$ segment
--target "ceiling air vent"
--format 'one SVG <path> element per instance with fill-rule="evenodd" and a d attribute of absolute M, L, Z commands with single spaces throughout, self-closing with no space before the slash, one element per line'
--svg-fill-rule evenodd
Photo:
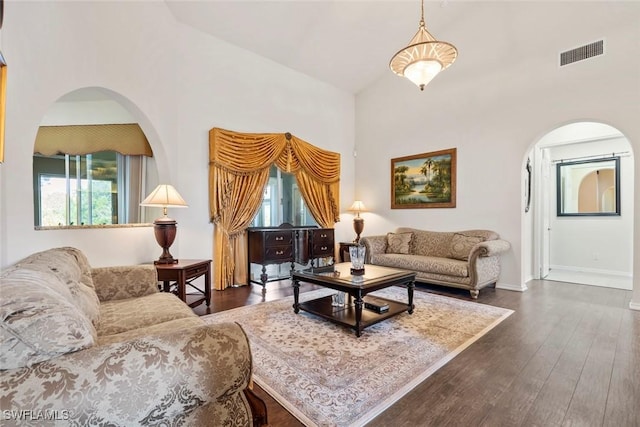
<path fill-rule="evenodd" d="M 563 66 L 604 54 L 604 40 L 600 40 L 568 51 L 560 53 L 560 66 Z"/>

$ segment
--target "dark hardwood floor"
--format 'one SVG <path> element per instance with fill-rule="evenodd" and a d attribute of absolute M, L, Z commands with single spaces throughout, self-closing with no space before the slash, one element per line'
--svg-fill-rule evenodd
<path fill-rule="evenodd" d="M 629 310 L 630 291 L 549 281 L 532 281 L 525 293 L 491 289 L 481 290 L 478 302 L 512 309 L 516 312 L 368 424 L 374 426 L 640 426 L 640 312 Z M 211 312 L 215 312 L 293 295 L 289 281 L 268 283 L 265 298 L 258 285 L 213 292 Z M 256 392 L 267 404 L 270 425 L 274 427 L 303 425 L 256 385 Z M 420 285 L 418 291 L 431 292 L 468 300 L 468 292 Z M 195 307 L 197 314 L 206 314 L 206 306 Z M 300 291 L 308 291 L 315 288 L 303 284 Z"/>

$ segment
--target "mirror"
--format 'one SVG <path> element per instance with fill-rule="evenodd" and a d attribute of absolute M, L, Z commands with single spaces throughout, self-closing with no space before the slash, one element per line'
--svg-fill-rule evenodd
<path fill-rule="evenodd" d="M 620 157 L 609 157 L 600 159 L 564 162 L 557 163 L 557 216 L 620 216 Z"/>
<path fill-rule="evenodd" d="M 45 115 L 40 125 L 34 146 L 33 173 L 34 224 L 37 229 L 84 227 L 130 226 L 134 224 L 146 224 L 151 223 L 158 209 L 139 207 L 140 202 L 158 183 L 157 169 L 150 145 L 132 113 L 117 99 L 121 96 L 103 88 L 84 88 L 66 94 L 52 105 Z"/>

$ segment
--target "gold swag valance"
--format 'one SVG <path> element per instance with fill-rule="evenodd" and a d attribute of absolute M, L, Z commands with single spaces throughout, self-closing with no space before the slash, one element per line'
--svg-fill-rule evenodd
<path fill-rule="evenodd" d="M 50 156 L 59 154 L 82 155 L 105 151 L 114 151 L 124 155 L 141 155 L 152 157 L 153 153 L 145 134 L 137 123 L 128 124 L 67 125 L 55 126 L 40 126 L 36 138 L 34 153 Z"/>
<path fill-rule="evenodd" d="M 322 227 L 331 228 L 339 219 L 340 154 L 320 149 L 288 133 L 280 134 L 240 133 L 213 127 L 209 134 L 210 163 L 209 174 L 210 219 L 215 224 L 214 247 L 214 289 L 222 290 L 235 283 L 247 283 L 247 271 L 245 239 L 240 239 L 260 208 L 264 188 L 268 180 L 269 169 L 273 163 L 283 171 L 294 175 L 302 195 L 312 215 Z"/>

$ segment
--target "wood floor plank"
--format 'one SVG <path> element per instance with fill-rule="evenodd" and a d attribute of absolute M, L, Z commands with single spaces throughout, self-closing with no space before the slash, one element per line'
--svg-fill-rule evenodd
<path fill-rule="evenodd" d="M 591 346 L 568 410 L 563 421 L 563 426 L 581 426 L 593 424 L 598 425 L 603 425 L 606 407 L 607 397 L 613 369 L 613 365 L 621 320 L 621 310 L 611 307 L 605 307 L 604 312 L 595 337 Z"/>
<path fill-rule="evenodd" d="M 534 329 L 515 338 L 519 345 L 513 346 L 513 341 L 508 340 L 517 351 L 518 358 L 506 352 L 502 355 L 493 355 L 493 366 L 481 383 L 484 388 L 496 384 L 498 393 L 490 396 L 485 395 L 483 411 L 479 410 L 466 413 L 457 418 L 459 422 L 477 424 L 477 419 L 485 419 L 479 424 L 489 426 L 502 425 L 507 426 L 518 425 L 526 415 L 526 410 L 542 385 L 549 371 L 552 367 L 552 363 L 545 359 L 545 353 L 552 350 L 556 340 L 567 334 L 563 329 L 571 323 L 566 320 L 569 312 L 562 301 L 557 301 L 542 295 L 537 300 L 535 305 L 528 306 L 524 311 L 527 316 L 531 314 L 531 307 L 537 307 L 538 320 L 530 323 Z M 518 372 L 506 371 L 502 368 L 517 360 L 521 361 L 521 368 Z M 519 399 L 508 402 L 513 393 L 519 394 Z M 495 370 L 496 362 L 501 366 L 500 370 Z M 551 354 L 551 359 L 558 357 Z"/>
<path fill-rule="evenodd" d="M 415 400 L 414 396 L 430 396 L 422 402 L 422 407 L 430 407 L 425 417 L 421 418 L 419 414 L 411 415 L 399 412 L 393 407 L 374 420 L 371 425 L 388 425 L 394 421 L 401 420 L 403 424 L 407 424 L 423 422 L 427 425 L 442 425 L 450 419 L 452 413 L 456 413 L 456 421 L 461 424 L 477 425 L 492 408 L 493 404 L 527 363 L 554 329 L 559 320 L 565 315 L 560 302 L 549 301 L 543 294 L 520 295 L 521 301 L 536 300 L 537 304 L 529 306 L 523 306 L 496 328 L 448 364 L 442 373 L 445 377 L 433 376 L 424 383 L 426 390 L 416 389 L 405 397 Z M 535 313 L 540 316 L 539 322 L 526 322 L 521 319 Z M 446 393 L 443 389 L 450 388 L 451 383 L 455 386 Z M 511 344 L 518 340 L 521 345 L 515 346 Z M 497 364 L 501 369 L 494 369 Z M 439 396 L 435 400 L 431 396 Z"/>
<path fill-rule="evenodd" d="M 574 394 L 576 387 L 581 375 L 592 344 L 596 337 L 599 324 L 603 315 L 602 310 L 593 310 L 589 304 L 580 303 L 576 306 L 581 308 L 582 316 L 564 350 L 532 405 L 529 412 L 522 425 L 529 426 L 561 426 Z"/>
<path fill-rule="evenodd" d="M 567 425 L 640 427 L 640 312 L 629 310 L 631 291 L 547 281 L 533 281 L 528 284 L 529 290 L 523 293 L 494 289 L 483 289 L 477 302 L 513 309 L 515 313 L 427 379 L 367 425 L 372 427 L 403 426 L 538 426 L 545 427 Z M 269 282 L 265 296 L 258 285 L 213 292 L 211 313 L 292 295 L 290 282 Z M 298 427 L 303 425 L 256 385 L 256 393 L 267 402 L 271 426 L 284 427 Z M 435 286 L 419 286 L 419 290 L 470 300 L 467 292 Z M 206 314 L 207 310 L 202 306 L 195 309 L 198 314 Z M 302 293 L 314 289 L 303 285 Z"/>
<path fill-rule="evenodd" d="M 583 315 L 575 308 L 564 311 L 565 315 L 555 324 L 553 330 L 547 339 L 508 388 L 507 387 L 483 420 L 481 424 L 485 426 L 506 425 L 522 425 L 537 397 L 568 344 Z"/>
<path fill-rule="evenodd" d="M 640 426 L 640 402 L 638 398 L 640 394 L 640 317 L 630 310 L 622 313 L 621 327 L 616 347 L 616 352 L 611 379 L 611 384 L 608 393 L 604 425 L 613 427 L 622 426 Z"/>

